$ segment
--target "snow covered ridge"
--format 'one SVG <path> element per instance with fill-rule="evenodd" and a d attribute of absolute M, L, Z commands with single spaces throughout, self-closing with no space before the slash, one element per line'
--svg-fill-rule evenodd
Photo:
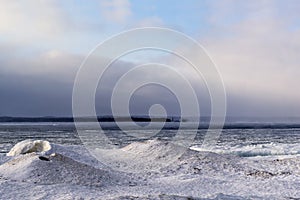
<path fill-rule="evenodd" d="M 206 199 L 210 200 L 215 199 L 295 199 L 300 198 L 300 156 L 296 155 L 285 157 L 272 156 L 264 157 L 242 157 L 234 155 L 220 154 L 212 152 L 196 151 L 188 149 L 171 163 L 156 170 L 141 168 L 154 161 L 160 162 L 176 155 L 181 149 L 174 145 L 169 145 L 167 141 L 151 140 L 144 142 L 136 142 L 117 150 L 110 150 L 107 155 L 111 162 L 119 164 L 120 170 L 106 165 L 92 157 L 84 147 L 75 145 L 71 146 L 52 144 L 46 141 L 27 140 L 17 144 L 13 148 L 16 156 L 7 156 L 5 161 L 0 167 L 0 199 L 112 199 L 165 199 Z M 127 168 L 136 168 L 135 173 L 130 173 L 123 171 Z M 128 154 L 133 156 L 124 156 Z"/>
<path fill-rule="evenodd" d="M 91 160 L 81 158 L 76 159 L 70 158 L 80 156 L 84 157 L 84 154 L 75 154 L 70 151 L 69 150 L 54 144 L 51 145 L 48 141 L 36 140 L 25 140 L 16 144 L 6 156 L 13 156 L 12 158 L 0 166 L 0 176 L 16 181 L 33 183 L 38 184 L 71 184 L 93 186 L 100 186 L 112 184 L 115 185 L 129 183 L 131 179 L 123 174 L 102 168 L 98 168 L 94 166 Z M 52 152 L 56 150 L 60 153 Z M 82 159 L 82 163 L 78 160 Z M 93 160 L 95 164 L 97 162 Z"/>

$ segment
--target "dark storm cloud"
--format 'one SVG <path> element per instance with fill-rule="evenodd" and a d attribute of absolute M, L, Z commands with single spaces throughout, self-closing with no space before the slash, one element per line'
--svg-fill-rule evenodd
<path fill-rule="evenodd" d="M 13 116 L 68 116 L 72 115 L 72 95 L 73 85 L 77 71 L 84 57 L 83 56 L 71 55 L 60 52 L 48 52 L 34 58 L 28 58 L 26 57 L 21 60 L 12 60 L 8 54 L 6 57 L 2 56 L 0 75 L 0 92 L 1 96 L 0 101 L 0 115 Z M 143 114 L 147 114 L 151 105 L 156 104 L 160 104 L 164 106 L 169 115 L 180 115 L 180 110 L 179 105 L 175 96 L 165 88 L 154 86 L 142 87 L 132 96 L 129 107 L 132 114 L 136 115 Z M 111 114 L 111 99 L 112 91 L 118 79 L 125 73 L 136 65 L 136 63 L 121 61 L 116 61 L 107 71 L 98 86 L 98 90 L 96 94 L 96 106 L 98 115 L 107 115 Z M 201 99 L 201 110 L 208 114 L 209 108 L 205 102 L 209 103 L 208 99 L 208 94 L 202 95 L 199 94 L 199 99 Z M 135 80 L 131 80 L 128 84 L 134 84 Z M 166 78 L 163 75 L 162 79 Z"/>
<path fill-rule="evenodd" d="M 57 52 L 48 52 L 34 59 L 25 58 L 21 60 L 12 60 L 11 55 L 7 54 L 7 57 L 2 56 L 0 75 L 0 115 L 17 116 L 68 116 L 72 115 L 72 92 L 74 79 L 81 62 L 84 57 L 82 56 L 65 54 Z M 296 116 L 299 112 L 299 107 L 297 102 L 291 102 L 291 99 L 283 96 L 275 98 L 267 95 L 257 95 L 257 93 L 250 93 L 237 91 L 235 92 L 227 87 L 227 94 L 228 116 Z M 180 112 L 179 104 L 174 95 L 164 88 L 153 86 L 141 88 L 133 95 L 129 106 L 132 114 L 147 114 L 151 105 L 156 104 L 162 104 L 170 115 L 178 115 Z M 112 90 L 115 85 L 117 80 L 129 69 L 136 65 L 136 63 L 117 61 L 106 73 L 99 85 L 95 100 L 98 115 L 106 115 L 111 114 L 110 101 Z M 192 80 L 195 89 L 196 89 L 200 104 L 201 115 L 209 115 L 210 111 L 210 104 L 208 91 L 199 83 Z M 127 84 L 135 84 L 133 80 Z"/>
<path fill-rule="evenodd" d="M 72 85 L 57 81 L 49 78 L 41 77 L 20 76 L 16 75 L 7 75 L 1 77 L 0 84 L 0 91 L 1 95 L 0 102 L 0 115 L 13 116 L 62 116 L 71 115 L 71 101 Z"/>

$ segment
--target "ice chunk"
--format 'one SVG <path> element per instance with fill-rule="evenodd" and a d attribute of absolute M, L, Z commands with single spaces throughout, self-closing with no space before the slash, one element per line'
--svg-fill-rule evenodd
<path fill-rule="evenodd" d="M 44 140 L 32 140 L 28 139 L 30 140 L 25 140 L 18 143 L 11 149 L 9 153 L 7 153 L 7 156 L 16 156 L 21 154 L 25 154 L 35 152 L 45 152 L 50 150 L 51 148 L 51 146 L 49 142 Z"/>

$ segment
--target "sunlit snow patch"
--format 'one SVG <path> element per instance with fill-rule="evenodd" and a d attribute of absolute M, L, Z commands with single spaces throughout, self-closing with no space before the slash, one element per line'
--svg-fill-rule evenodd
<path fill-rule="evenodd" d="M 18 143 L 7 153 L 7 156 L 16 156 L 21 154 L 25 154 L 35 152 L 45 152 L 50 150 L 51 148 L 51 146 L 49 142 L 44 140 L 33 140 L 27 139 L 29 140 L 25 140 Z"/>

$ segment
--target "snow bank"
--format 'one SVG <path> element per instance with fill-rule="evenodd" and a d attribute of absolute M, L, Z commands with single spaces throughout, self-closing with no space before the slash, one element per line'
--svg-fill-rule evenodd
<path fill-rule="evenodd" d="M 32 140 L 28 139 L 30 140 L 25 140 L 18 143 L 11 149 L 9 153 L 7 153 L 7 156 L 16 156 L 21 154 L 25 154 L 35 152 L 45 152 L 50 150 L 51 148 L 51 146 L 49 142 L 48 141 L 40 140 Z"/>
<path fill-rule="evenodd" d="M 97 148 L 93 151 L 93 155 L 107 165 L 119 171 L 129 172 L 136 173 L 141 173 L 149 171 L 156 171 L 171 164 L 183 154 L 186 150 L 186 148 L 177 145 L 173 143 L 159 140 L 149 140 L 144 142 L 136 142 L 129 144 L 129 145 L 119 149 L 101 149 Z"/>
<path fill-rule="evenodd" d="M 232 155 L 201 151 L 201 152 L 188 149 L 182 149 L 174 144 L 158 140 L 152 140 L 144 142 L 135 142 L 121 149 L 102 150 L 101 154 L 107 161 L 111 161 L 113 166 L 119 167 L 120 171 L 109 168 L 102 168 L 104 160 L 93 161 L 83 146 L 67 146 L 51 144 L 51 149 L 42 154 L 36 152 L 21 154 L 11 158 L 0 166 L 0 196 L 4 199 L 112 199 L 215 199 L 295 199 L 300 197 L 299 183 L 300 179 L 300 156 L 291 156 L 290 158 L 256 157 L 251 158 Z M 167 166 L 158 164 L 167 161 L 171 161 Z M 133 171 L 138 173 L 128 173 Z"/>
<path fill-rule="evenodd" d="M 35 153 L 29 153 L 17 156 L 5 163 L 0 166 L 0 180 L 2 176 L 2 178 L 16 181 L 23 182 L 38 184 L 63 184 L 80 185 L 93 186 L 116 185 L 129 185 L 130 183 L 134 183 L 134 178 L 129 177 L 122 173 L 111 170 L 107 170 L 96 168 L 87 164 L 79 162 L 67 156 L 58 153 L 54 153 L 48 156 Z"/>

